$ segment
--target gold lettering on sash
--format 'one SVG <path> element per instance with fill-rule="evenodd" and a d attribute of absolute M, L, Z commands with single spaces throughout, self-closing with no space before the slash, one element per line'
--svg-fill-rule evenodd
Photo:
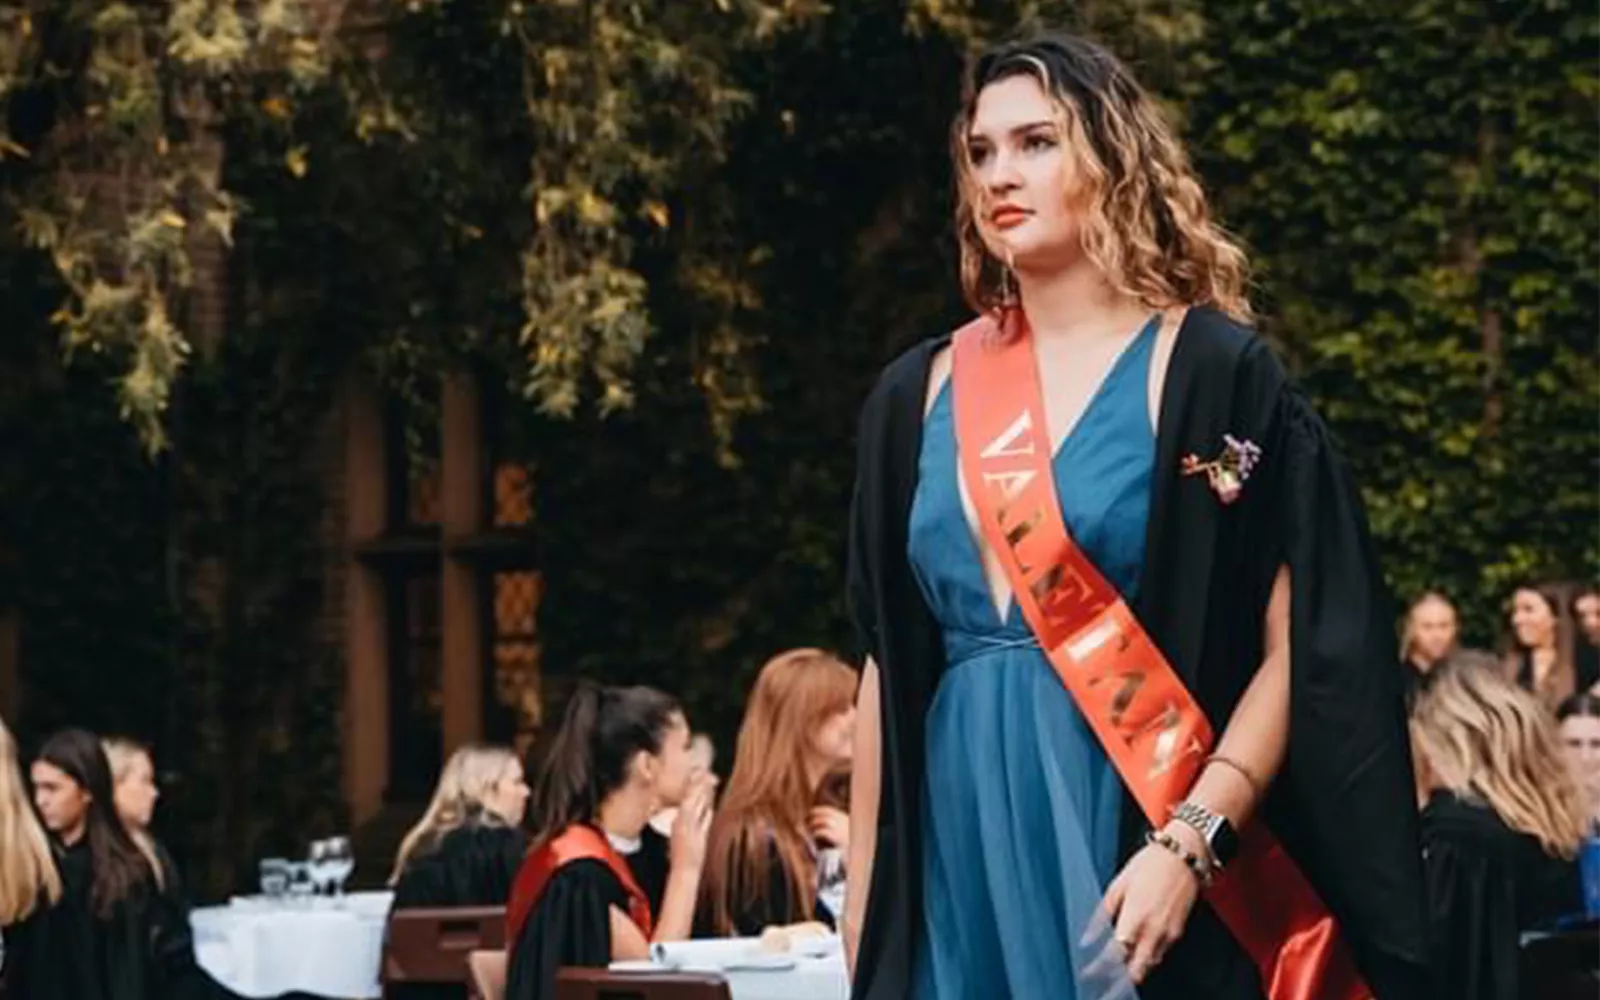
<path fill-rule="evenodd" d="M 1133 705 L 1136 694 L 1145 682 L 1145 670 L 1123 672 L 1120 676 L 1121 685 L 1112 698 L 1110 708 L 1110 721 L 1114 727 L 1121 727 L 1128 709 Z M 1090 681 L 1090 687 L 1098 686 L 1099 681 L 1106 678 L 1097 678 Z"/>
<path fill-rule="evenodd" d="M 980 456 L 984 459 L 1033 455 L 1035 450 L 1031 412 L 1026 409 L 986 446 L 982 449 Z M 1018 446 L 1021 438 L 1022 445 Z"/>
<path fill-rule="evenodd" d="M 985 485 L 992 490 L 998 489 L 999 494 L 1007 503 L 1021 494 L 1037 476 L 1031 469 L 998 473 L 982 472 Z"/>
<path fill-rule="evenodd" d="M 1120 631 L 1120 624 L 1114 619 L 1108 618 L 1069 644 L 1066 651 L 1071 658 L 1080 662 L 1085 661 L 1106 642 L 1116 637 Z"/>
<path fill-rule="evenodd" d="M 1026 520 L 1006 530 L 1005 538 L 1009 547 L 1014 551 L 1029 534 L 1042 523 L 1044 515 L 1043 509 L 1035 508 Z"/>

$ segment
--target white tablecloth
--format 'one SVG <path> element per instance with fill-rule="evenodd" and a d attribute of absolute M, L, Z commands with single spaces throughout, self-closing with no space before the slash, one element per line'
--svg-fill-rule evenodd
<path fill-rule="evenodd" d="M 614 963 L 613 970 L 653 968 L 716 972 L 727 981 L 733 1000 L 848 1000 L 849 986 L 842 952 L 835 937 L 820 943 L 812 942 L 805 947 L 811 953 L 776 957 L 762 952 L 756 939 L 697 940 L 656 947 L 656 957 L 652 962 Z M 751 968 L 765 962 L 793 964 L 786 968 Z"/>
<path fill-rule="evenodd" d="M 351 893 L 337 909 L 329 899 L 308 900 L 300 904 L 249 898 L 233 900 L 228 906 L 195 909 L 190 916 L 199 964 L 219 982 L 245 997 L 265 998 L 296 990 L 341 1000 L 370 1000 L 381 996 L 379 976 L 384 929 L 393 894 L 387 892 Z"/>

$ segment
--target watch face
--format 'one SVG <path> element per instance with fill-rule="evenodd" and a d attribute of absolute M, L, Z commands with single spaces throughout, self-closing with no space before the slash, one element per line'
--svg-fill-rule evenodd
<path fill-rule="evenodd" d="M 1238 851 L 1239 845 L 1239 839 L 1231 824 L 1225 818 L 1218 822 L 1211 838 L 1211 846 L 1213 854 L 1221 865 L 1225 866 L 1232 862 Z"/>

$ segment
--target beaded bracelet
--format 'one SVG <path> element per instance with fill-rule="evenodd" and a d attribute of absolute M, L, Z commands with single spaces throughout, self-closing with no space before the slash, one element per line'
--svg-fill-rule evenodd
<path fill-rule="evenodd" d="M 1145 840 L 1147 844 L 1161 847 L 1179 858 L 1198 880 L 1202 887 L 1210 887 L 1214 876 L 1214 869 L 1202 859 L 1189 851 L 1173 837 L 1163 830 L 1146 831 Z"/>

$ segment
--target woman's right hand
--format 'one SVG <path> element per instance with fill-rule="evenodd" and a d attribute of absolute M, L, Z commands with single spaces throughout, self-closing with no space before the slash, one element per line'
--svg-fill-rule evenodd
<path fill-rule="evenodd" d="M 673 871 L 698 872 L 703 867 L 713 812 L 715 781 L 710 775 L 694 779 L 679 809 L 672 831 L 670 847 L 670 863 Z"/>
<path fill-rule="evenodd" d="M 811 810 L 808 820 L 809 829 L 814 840 L 844 850 L 849 850 L 849 815 L 842 810 L 829 806 L 818 806 Z"/>

